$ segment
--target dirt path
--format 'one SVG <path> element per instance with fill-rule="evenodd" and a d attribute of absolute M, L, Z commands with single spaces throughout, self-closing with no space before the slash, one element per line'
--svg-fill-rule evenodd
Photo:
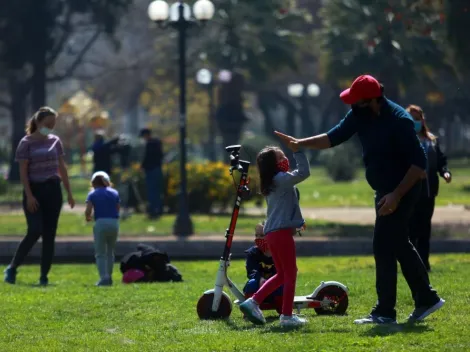
<path fill-rule="evenodd" d="M 374 224 L 375 220 L 375 212 L 373 208 L 363 208 L 356 207 L 352 208 L 302 208 L 304 218 L 325 220 L 335 222 L 351 224 L 361 224 L 365 225 Z M 470 211 L 463 206 L 447 206 L 445 207 L 437 207 L 434 212 L 433 221 L 434 224 L 444 225 L 453 224 L 468 224 L 470 227 Z M 259 215 L 263 216 L 264 209 L 258 209 L 252 208 L 246 210 L 246 213 Z"/>
<path fill-rule="evenodd" d="M 375 213 L 373 208 L 361 207 L 353 207 L 351 208 L 303 208 L 302 212 L 305 218 L 313 219 L 317 219 L 335 222 L 351 224 L 361 224 L 365 225 L 374 224 L 375 218 Z M 448 206 L 444 207 L 436 207 L 432 222 L 439 225 L 470 225 L 470 209 L 467 209 L 463 206 Z M 245 208 L 242 213 L 263 217 L 265 213 L 265 208 Z M 21 209 L 17 207 L 0 206 L 0 214 L 13 213 L 22 213 Z M 64 212 L 83 213 L 86 208 L 82 205 L 77 205 L 72 211 L 66 203 L 63 208 Z"/>

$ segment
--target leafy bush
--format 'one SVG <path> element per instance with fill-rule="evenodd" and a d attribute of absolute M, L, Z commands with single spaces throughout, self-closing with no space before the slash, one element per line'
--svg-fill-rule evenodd
<path fill-rule="evenodd" d="M 202 163 L 188 163 L 186 167 L 187 173 L 187 187 L 189 202 L 189 210 L 192 212 L 209 213 L 216 207 L 224 209 L 234 200 L 235 195 L 235 191 L 232 178 L 228 172 L 229 165 L 219 162 L 206 162 Z M 169 212 L 173 213 L 177 212 L 179 188 L 180 188 L 180 182 L 179 163 L 171 163 L 164 166 L 165 192 L 165 205 L 169 207 Z"/>
<path fill-rule="evenodd" d="M 357 148 L 355 146 L 352 142 L 348 142 L 336 147 L 321 151 L 319 155 L 318 159 L 325 167 L 330 178 L 336 182 L 348 182 L 354 180 L 359 163 Z"/>
<path fill-rule="evenodd" d="M 203 163 L 188 163 L 186 167 L 187 169 L 187 187 L 189 202 L 189 208 L 190 212 L 209 213 L 216 208 L 224 209 L 234 201 L 235 191 L 232 178 L 228 172 L 229 166 L 220 162 L 205 162 Z M 163 169 L 164 203 L 170 213 L 176 213 L 179 199 L 178 198 L 180 186 L 179 162 L 175 162 L 164 165 Z M 111 177 L 114 184 L 119 190 L 120 185 L 131 178 L 138 190 L 142 202 L 146 202 L 147 199 L 144 174 L 139 168 L 139 164 L 135 164 L 128 170 L 114 169 Z"/>

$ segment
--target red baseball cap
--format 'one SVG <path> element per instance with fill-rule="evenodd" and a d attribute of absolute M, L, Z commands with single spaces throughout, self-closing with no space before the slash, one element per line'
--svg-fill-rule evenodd
<path fill-rule="evenodd" d="M 381 86 L 377 79 L 369 75 L 361 75 L 355 79 L 350 88 L 343 91 L 340 95 L 340 97 L 344 103 L 350 105 L 354 104 L 363 99 L 371 99 L 380 97 L 382 94 Z"/>

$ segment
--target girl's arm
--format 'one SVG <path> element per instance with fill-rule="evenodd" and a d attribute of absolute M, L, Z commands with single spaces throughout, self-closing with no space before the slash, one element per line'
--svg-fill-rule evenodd
<path fill-rule="evenodd" d="M 309 162 L 306 156 L 303 152 L 298 151 L 293 154 L 297 164 L 297 169 L 291 172 L 280 172 L 274 177 L 276 184 L 282 187 L 286 186 L 287 187 L 291 187 L 307 179 L 310 175 L 310 167 Z"/>
<path fill-rule="evenodd" d="M 29 181 L 28 176 L 28 167 L 29 161 L 27 160 L 19 160 L 19 166 L 20 180 L 22 184 L 27 198 L 29 198 L 33 197 L 31 190 Z"/>
<path fill-rule="evenodd" d="M 59 174 L 61 178 L 68 195 L 68 202 L 71 208 L 74 208 L 75 204 L 71 190 L 70 185 L 69 178 L 66 165 L 64 158 L 64 154 L 65 155 L 61 140 L 57 137 L 57 140 L 55 144 L 55 147 L 57 151 L 59 160 Z"/>
<path fill-rule="evenodd" d="M 260 264 L 252 254 L 248 253 L 246 260 L 246 266 L 247 278 L 250 279 L 254 279 L 258 282 L 261 277 L 260 268 Z"/>
<path fill-rule="evenodd" d="M 27 160 L 19 160 L 19 166 L 20 180 L 23 186 L 25 192 L 27 209 L 31 212 L 33 213 L 37 210 L 39 205 L 37 201 L 33 195 L 31 189 L 28 176 L 28 169 L 29 161 Z"/>
<path fill-rule="evenodd" d="M 92 218 L 93 204 L 89 201 L 87 201 L 86 206 L 85 215 L 86 219 L 88 222 L 92 220 Z"/>
<path fill-rule="evenodd" d="M 68 194 L 68 196 L 72 196 L 69 179 L 68 173 L 65 161 L 63 155 L 59 156 L 59 173 L 60 175 L 65 188 Z"/>
<path fill-rule="evenodd" d="M 436 146 L 435 146 L 437 157 L 437 161 L 438 171 L 441 177 L 443 177 L 447 173 L 451 174 L 451 173 L 448 168 L 447 159 L 447 158 L 440 148 L 439 141 L 436 141 Z"/>

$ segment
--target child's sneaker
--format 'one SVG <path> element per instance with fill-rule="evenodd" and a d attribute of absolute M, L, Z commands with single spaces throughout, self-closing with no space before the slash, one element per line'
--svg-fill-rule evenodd
<path fill-rule="evenodd" d="M 16 283 L 16 278 L 17 272 L 16 268 L 13 268 L 9 266 L 5 269 L 4 274 L 4 281 L 5 283 L 14 284 Z"/>
<path fill-rule="evenodd" d="M 305 318 L 301 318 L 294 314 L 290 316 L 281 315 L 280 318 L 280 323 L 281 327 L 294 327 L 306 325 L 307 321 Z"/>
<path fill-rule="evenodd" d="M 243 312 L 249 321 L 250 320 L 252 323 L 261 325 L 266 323 L 266 321 L 260 309 L 258 304 L 251 298 L 249 298 L 239 305 L 240 309 Z"/>
<path fill-rule="evenodd" d="M 100 279 L 96 284 L 96 286 L 112 286 L 112 280 L 109 278 L 103 278 L 105 279 Z"/>

